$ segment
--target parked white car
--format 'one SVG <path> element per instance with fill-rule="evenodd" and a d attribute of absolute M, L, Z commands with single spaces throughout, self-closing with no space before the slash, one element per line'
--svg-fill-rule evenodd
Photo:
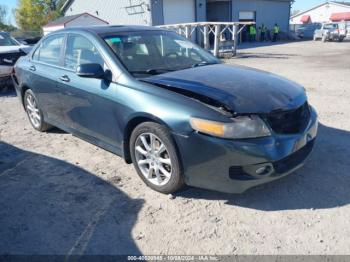
<path fill-rule="evenodd" d="M 323 24 L 321 29 L 315 30 L 313 39 L 316 41 L 316 40 L 320 39 L 324 42 L 329 41 L 337 41 L 342 42 L 346 36 L 346 27 L 344 23 L 326 23 L 324 24 Z"/>
<path fill-rule="evenodd" d="M 6 86 L 11 85 L 11 77 L 12 69 L 19 57 L 25 55 L 30 51 L 31 47 L 26 45 L 22 44 L 13 38 L 6 32 L 0 32 L 0 89 Z"/>

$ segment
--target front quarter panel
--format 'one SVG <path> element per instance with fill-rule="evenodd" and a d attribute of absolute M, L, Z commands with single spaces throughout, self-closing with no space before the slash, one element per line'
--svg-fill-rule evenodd
<path fill-rule="evenodd" d="M 124 128 L 128 122 L 137 117 L 149 117 L 162 123 L 168 127 L 173 133 L 185 135 L 194 132 L 190 126 L 189 119 L 192 116 L 212 120 L 228 122 L 228 118 L 196 100 L 187 97 L 165 89 L 135 80 L 125 80 L 120 82 L 119 97 L 128 113 L 124 114 L 123 115 Z"/>

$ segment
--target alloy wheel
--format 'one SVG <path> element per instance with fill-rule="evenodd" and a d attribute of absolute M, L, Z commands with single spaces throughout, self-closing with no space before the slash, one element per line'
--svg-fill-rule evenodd
<path fill-rule="evenodd" d="M 139 168 L 144 177 L 151 183 L 158 186 L 162 186 L 168 183 L 171 177 L 172 171 L 172 165 L 170 157 L 169 152 L 164 143 L 160 138 L 155 135 L 151 133 L 143 133 L 138 136 L 136 140 L 135 147 L 135 157 Z"/>
<path fill-rule="evenodd" d="M 26 109 L 30 120 L 34 127 L 39 128 L 41 124 L 41 116 L 40 111 L 36 102 L 35 98 L 30 94 L 29 93 L 26 97 Z"/>

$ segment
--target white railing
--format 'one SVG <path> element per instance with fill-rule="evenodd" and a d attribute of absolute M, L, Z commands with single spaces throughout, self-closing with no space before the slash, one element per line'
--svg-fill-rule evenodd
<path fill-rule="evenodd" d="M 220 52 L 220 47 L 226 42 L 231 40 L 226 39 L 225 35 L 227 32 L 231 34 L 232 38 L 232 46 L 231 50 L 233 55 L 236 55 L 237 49 L 238 37 L 241 32 L 247 25 L 251 25 L 256 24 L 253 22 L 197 22 L 193 23 L 188 23 L 174 24 L 162 25 L 158 27 L 169 29 L 173 30 L 189 39 L 192 39 L 193 34 L 198 34 L 195 32 L 200 32 L 203 36 L 203 47 L 208 50 L 210 49 L 210 35 L 214 35 L 214 39 L 213 54 L 218 57 Z"/>

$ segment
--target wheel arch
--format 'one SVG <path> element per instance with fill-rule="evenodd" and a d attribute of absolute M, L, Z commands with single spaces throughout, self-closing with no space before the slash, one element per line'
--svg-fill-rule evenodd
<path fill-rule="evenodd" d="M 22 105 L 24 108 L 24 95 L 27 90 L 31 89 L 29 86 L 25 85 L 24 84 L 21 88 L 20 92 L 21 94 L 21 99 Z"/>
<path fill-rule="evenodd" d="M 136 127 L 142 123 L 147 122 L 152 122 L 157 123 L 164 126 L 169 129 L 169 130 L 172 134 L 172 130 L 168 124 L 159 118 L 153 115 L 149 114 L 141 114 L 139 115 L 133 116 L 127 123 L 124 129 L 123 136 L 123 153 L 124 159 L 128 164 L 132 163 L 129 144 L 130 142 L 130 138 L 133 131 Z M 176 149 L 179 153 L 178 147 L 176 143 L 175 139 L 173 139 L 174 144 Z"/>

